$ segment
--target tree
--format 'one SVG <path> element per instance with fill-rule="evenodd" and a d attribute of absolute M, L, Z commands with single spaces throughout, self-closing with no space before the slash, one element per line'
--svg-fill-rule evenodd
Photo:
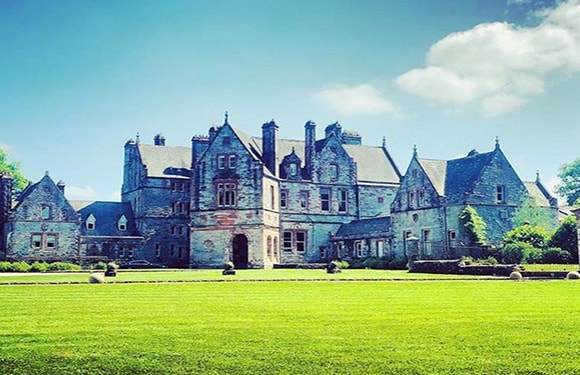
<path fill-rule="evenodd" d="M 544 249 L 547 247 L 550 237 L 550 233 L 545 228 L 540 227 L 527 224 L 515 228 L 505 234 L 504 239 L 504 244 L 511 244 L 521 242 L 526 243 L 532 246 L 537 249 Z"/>
<path fill-rule="evenodd" d="M 571 261 L 574 263 L 578 263 L 578 241 L 577 224 L 577 220 L 575 216 L 568 216 L 562 221 L 560 225 L 555 232 L 549 242 L 548 246 L 560 248 L 570 253 L 571 257 Z"/>
<path fill-rule="evenodd" d="M 569 163 L 566 163 L 560 167 L 558 176 L 561 180 L 561 184 L 557 185 L 557 192 L 562 196 L 566 197 L 567 203 L 569 205 L 580 205 L 580 158 L 578 158 Z"/>
<path fill-rule="evenodd" d="M 468 205 L 462 212 L 459 217 L 461 223 L 462 223 L 468 238 L 471 245 L 485 245 L 487 241 L 486 238 L 486 230 L 487 226 L 485 222 L 473 207 Z"/>
<path fill-rule="evenodd" d="M 6 173 L 11 175 L 13 179 L 13 188 L 16 193 L 20 192 L 28 185 L 28 181 L 21 172 L 19 163 L 15 162 L 10 162 L 5 151 L 0 148 L 0 175 Z"/>
<path fill-rule="evenodd" d="M 551 209 L 544 207 L 540 207 L 532 197 L 528 197 L 523 203 L 514 216 L 513 221 L 514 226 L 522 226 L 526 224 L 533 226 L 538 226 L 550 230 L 554 230 L 554 221 L 550 212 Z"/>

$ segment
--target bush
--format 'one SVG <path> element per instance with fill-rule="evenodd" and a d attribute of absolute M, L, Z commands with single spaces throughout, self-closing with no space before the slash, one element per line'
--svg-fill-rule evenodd
<path fill-rule="evenodd" d="M 503 263 L 510 264 L 514 264 L 523 263 L 524 260 L 533 247 L 526 243 L 522 242 L 506 243 L 502 249 L 502 253 Z"/>
<path fill-rule="evenodd" d="M 543 249 L 547 247 L 547 244 L 550 237 L 550 233 L 545 229 L 541 227 L 534 226 L 528 225 L 522 225 L 524 226 L 517 227 L 510 231 L 505 234 L 504 239 L 504 243 L 508 244 L 521 242 L 526 243 L 537 249 Z"/>
<path fill-rule="evenodd" d="M 48 269 L 49 265 L 45 262 L 40 262 L 36 261 L 31 265 L 30 272 L 46 272 Z"/>
<path fill-rule="evenodd" d="M 55 262 L 49 264 L 48 269 L 50 271 L 77 271 L 81 270 L 81 266 L 72 263 L 62 262 Z"/>
<path fill-rule="evenodd" d="M 22 273 L 28 272 L 31 270 L 31 266 L 27 263 L 22 261 L 20 262 L 15 262 L 11 263 L 10 267 L 10 271 L 13 272 L 24 272 Z"/>
<path fill-rule="evenodd" d="M 10 272 L 11 270 L 11 263 L 9 262 L 3 261 L 1 262 L 0 263 L 0 272 Z"/>
<path fill-rule="evenodd" d="M 542 257 L 541 261 L 545 264 L 569 264 L 572 260 L 572 256 L 568 251 L 557 248 L 548 248 L 542 252 Z"/>
<path fill-rule="evenodd" d="M 107 267 L 107 263 L 103 262 L 104 261 L 99 261 L 99 262 L 89 265 L 89 267 L 88 268 L 92 270 L 105 270 Z"/>
<path fill-rule="evenodd" d="M 343 260 L 341 261 L 335 260 L 337 261 L 332 261 L 335 262 L 337 264 L 338 268 L 342 269 L 346 269 L 350 267 L 350 266 L 349 262 Z"/>

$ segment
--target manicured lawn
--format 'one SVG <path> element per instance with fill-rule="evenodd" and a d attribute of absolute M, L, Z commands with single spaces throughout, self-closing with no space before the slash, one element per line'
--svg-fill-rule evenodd
<path fill-rule="evenodd" d="M 0 285 L 0 374 L 565 374 L 580 373 L 580 281 L 410 281 L 399 282 L 372 281 L 354 282 L 168 283 L 81 285 Z"/>
<path fill-rule="evenodd" d="M 172 271 L 168 270 L 147 272 L 137 271 L 120 270 L 116 278 L 106 278 L 106 283 L 143 282 L 155 282 L 204 281 L 216 281 L 223 280 L 227 281 L 244 280 L 296 280 L 319 279 L 323 280 L 370 279 L 382 280 L 403 279 L 425 279 L 475 278 L 473 276 L 414 274 L 402 271 L 364 270 L 348 269 L 339 274 L 328 274 L 323 270 L 311 270 L 279 269 L 277 270 L 238 270 L 236 276 L 223 276 L 220 270 L 186 270 Z M 83 283 L 88 282 L 90 273 L 86 271 L 81 273 L 62 273 L 42 274 L 36 273 L 8 274 L 0 273 L 0 284 L 15 283 Z"/>

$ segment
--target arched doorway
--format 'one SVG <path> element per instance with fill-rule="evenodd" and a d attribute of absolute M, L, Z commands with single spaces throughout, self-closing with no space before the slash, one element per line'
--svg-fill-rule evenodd
<path fill-rule="evenodd" d="M 236 269 L 248 269 L 248 240 L 246 236 L 242 234 L 237 234 L 234 238 L 232 242 L 232 248 L 233 258 L 232 260 Z"/>

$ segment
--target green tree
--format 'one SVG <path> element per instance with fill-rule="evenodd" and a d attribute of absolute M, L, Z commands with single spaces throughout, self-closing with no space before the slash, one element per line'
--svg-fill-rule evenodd
<path fill-rule="evenodd" d="M 537 249 L 545 249 L 551 236 L 549 231 L 544 228 L 538 226 L 534 226 L 527 224 L 515 228 L 505 234 L 504 239 L 504 244 L 526 243 Z"/>
<path fill-rule="evenodd" d="M 28 185 L 28 181 L 21 172 L 19 163 L 15 162 L 10 162 L 8 159 L 7 154 L 4 150 L 0 149 L 0 174 L 9 173 L 13 178 L 13 188 L 16 193 L 20 192 Z"/>
<path fill-rule="evenodd" d="M 485 245 L 487 241 L 486 238 L 486 231 L 487 225 L 485 222 L 473 207 L 468 205 L 462 212 L 459 217 L 461 224 L 462 222 L 463 227 L 471 245 Z"/>
<path fill-rule="evenodd" d="M 578 243 L 577 220 L 575 216 L 567 216 L 561 223 L 549 241 L 548 246 L 560 248 L 569 252 L 573 263 L 578 263 Z"/>
<path fill-rule="evenodd" d="M 580 205 L 580 158 L 578 158 L 569 163 L 566 163 L 560 167 L 558 176 L 562 182 L 557 187 L 557 192 L 562 196 L 566 197 L 567 203 L 569 205 Z"/>
<path fill-rule="evenodd" d="M 528 197 L 523 203 L 516 213 L 513 219 L 513 223 L 516 227 L 528 224 L 532 226 L 538 226 L 550 230 L 554 230 L 554 221 L 552 218 L 549 208 L 540 207 L 532 197 Z"/>

